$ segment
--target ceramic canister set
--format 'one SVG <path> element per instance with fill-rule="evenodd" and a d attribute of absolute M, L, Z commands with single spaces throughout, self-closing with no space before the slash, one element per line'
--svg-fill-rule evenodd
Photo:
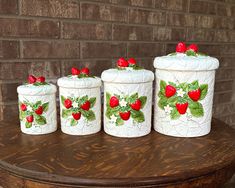
<path fill-rule="evenodd" d="M 87 135 L 99 132 L 101 129 L 101 86 L 103 80 L 104 92 L 104 106 L 103 117 L 104 131 L 110 135 L 120 137 L 138 137 L 146 135 L 151 132 L 152 106 L 152 98 L 154 99 L 154 129 L 158 132 L 166 135 L 180 137 L 194 137 L 206 135 L 210 132 L 211 124 L 213 95 L 214 91 L 215 71 L 220 65 L 217 59 L 198 52 L 198 47 L 194 44 L 187 46 L 181 42 L 176 45 L 176 52 L 165 56 L 155 58 L 154 63 L 156 70 L 155 92 L 154 97 L 152 97 L 152 86 L 154 78 L 154 74 L 150 71 L 144 69 L 137 65 L 135 59 L 131 58 L 128 61 L 121 57 L 117 62 L 117 67 L 103 72 L 100 78 L 89 75 L 89 69 L 85 68 L 79 70 L 73 67 L 70 75 L 58 79 L 60 106 L 60 112 L 61 128 L 62 132 L 71 135 Z M 57 130 L 56 95 L 56 86 L 46 82 L 44 77 L 36 77 L 29 75 L 27 83 L 18 87 L 17 89 L 19 96 L 19 112 L 21 131 L 26 134 L 37 135 L 51 133 Z"/>

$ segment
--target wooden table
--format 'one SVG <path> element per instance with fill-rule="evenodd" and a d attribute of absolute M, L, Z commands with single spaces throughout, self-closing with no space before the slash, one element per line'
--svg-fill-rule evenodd
<path fill-rule="evenodd" d="M 150 187 L 157 186 L 180 187 L 216 187 L 227 181 L 235 171 L 235 131 L 222 122 L 214 119 L 211 133 L 207 136 L 196 138 L 177 138 L 165 136 L 153 131 L 147 136 L 141 138 L 127 139 L 113 137 L 108 135 L 103 132 L 88 136 L 69 136 L 58 131 L 52 134 L 40 136 L 30 136 L 21 133 L 19 127 L 16 123 L 8 123 L 4 122 L 0 123 L 0 184 L 5 188 L 31 187 L 56 188 L 69 186 L 74 187 L 89 186 L 131 186 Z"/>

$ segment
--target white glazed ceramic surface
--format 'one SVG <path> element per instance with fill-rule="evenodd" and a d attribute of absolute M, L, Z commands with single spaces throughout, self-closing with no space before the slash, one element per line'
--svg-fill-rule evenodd
<path fill-rule="evenodd" d="M 154 129 L 158 132 L 167 135 L 179 137 L 196 137 L 205 135 L 209 133 L 211 128 L 212 108 L 214 90 L 215 70 L 219 65 L 219 61 L 215 58 L 207 56 L 190 57 L 179 53 L 175 56 L 167 56 L 159 57 L 155 58 L 154 62 L 154 66 L 156 69 L 156 90 L 155 99 L 154 122 Z M 160 98 L 158 94 L 160 90 L 160 83 L 161 79 L 167 83 L 172 82 L 176 84 L 184 83 L 191 83 L 197 80 L 199 84 L 208 84 L 208 91 L 204 99 L 200 100 L 200 102 L 204 111 L 204 115 L 199 117 L 194 117 L 190 112 L 189 107 L 184 115 L 180 115 L 178 119 L 171 119 L 168 109 L 161 109 L 158 105 Z"/>
<path fill-rule="evenodd" d="M 57 123 L 56 102 L 56 95 L 55 97 L 56 88 L 54 85 L 50 84 L 51 85 L 39 86 L 27 85 L 23 85 L 18 87 L 17 90 L 19 94 L 18 96 L 19 102 L 27 101 L 33 104 L 34 104 L 38 101 L 42 101 L 42 104 L 46 103 L 50 103 L 48 105 L 48 109 L 45 113 L 44 111 L 42 115 L 46 120 L 46 124 L 42 125 L 38 125 L 35 120 L 35 118 L 30 128 L 26 128 L 25 123 L 26 123 L 26 119 L 24 118 L 21 122 L 20 120 L 21 131 L 24 133 L 34 135 L 38 135 L 51 133 L 57 130 Z M 29 106 L 28 109 L 32 111 L 32 110 Z"/>
<path fill-rule="evenodd" d="M 64 133 L 72 135 L 86 135 L 96 133 L 101 130 L 101 106 L 100 91 L 100 87 L 77 89 L 79 88 L 65 88 L 61 87 L 59 88 L 60 96 L 60 112 L 62 115 L 62 110 L 65 109 L 65 108 L 61 102 L 61 95 L 65 97 L 65 98 L 70 97 L 81 97 L 87 95 L 88 95 L 88 99 L 89 98 L 95 97 L 96 99 L 95 105 L 91 109 L 94 113 L 96 118 L 92 121 L 87 121 L 81 114 L 81 118 L 78 121 L 77 125 L 73 126 L 72 127 L 70 121 L 72 117 L 73 116 L 71 116 L 67 118 L 63 118 L 61 114 L 61 129 Z"/>
<path fill-rule="evenodd" d="M 151 129 L 151 120 L 152 98 L 152 80 L 151 82 L 141 83 L 124 84 L 120 83 L 104 82 L 104 131 L 108 134 L 119 137 L 138 137 L 146 135 L 150 133 Z M 135 122 L 130 116 L 130 119 L 126 121 L 125 120 L 123 125 L 117 126 L 116 124 L 106 117 L 105 113 L 106 111 L 106 98 L 105 96 L 107 92 L 111 94 L 111 95 L 116 94 L 121 96 L 125 95 L 129 95 L 129 96 L 137 92 L 139 96 L 147 96 L 147 100 L 145 106 L 140 110 L 144 113 L 145 121 L 141 123 L 139 123 Z"/>

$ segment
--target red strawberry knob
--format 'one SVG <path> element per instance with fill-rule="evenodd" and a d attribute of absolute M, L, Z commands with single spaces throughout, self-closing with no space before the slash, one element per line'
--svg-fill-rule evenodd
<path fill-rule="evenodd" d="M 176 103 L 176 107 L 177 111 L 181 114 L 185 114 L 187 110 L 188 106 L 188 102 L 184 102 L 186 103 Z"/>
<path fill-rule="evenodd" d="M 176 47 L 176 52 L 180 53 L 184 53 L 185 52 L 187 48 L 185 43 L 183 42 L 179 42 Z"/>
<path fill-rule="evenodd" d="M 72 115 L 75 120 L 79 120 L 81 117 L 81 112 L 76 112 L 78 113 L 72 113 Z"/>
<path fill-rule="evenodd" d="M 72 107 L 72 101 L 70 99 L 66 99 L 64 102 L 65 109 L 66 107 L 68 109 Z"/>
<path fill-rule="evenodd" d="M 119 58 L 117 62 L 117 66 L 120 67 L 128 67 L 129 65 L 128 61 L 122 57 L 123 58 Z"/>
<path fill-rule="evenodd" d="M 43 112 L 43 107 L 41 106 L 39 106 L 38 109 L 35 110 L 35 113 L 39 115 L 41 115 Z"/>
<path fill-rule="evenodd" d="M 31 84 L 35 83 L 37 79 L 36 78 L 35 76 L 31 75 L 29 75 L 28 79 L 28 83 Z"/>
<path fill-rule="evenodd" d="M 20 107 L 20 108 L 22 111 L 26 111 L 27 110 L 27 106 L 25 104 L 21 104 Z"/>
<path fill-rule="evenodd" d="M 131 115 L 130 111 L 126 111 L 128 112 L 119 112 L 119 114 L 122 120 L 123 119 L 125 121 L 127 121 L 130 117 L 130 113 Z"/>
<path fill-rule="evenodd" d="M 81 73 L 87 75 L 89 75 L 89 71 L 90 72 L 88 68 L 84 67 L 86 68 L 82 68 L 80 72 Z"/>
<path fill-rule="evenodd" d="M 138 98 L 134 103 L 130 104 L 131 108 L 134 110 L 139 111 L 141 107 L 141 102 Z"/>
<path fill-rule="evenodd" d="M 90 108 L 90 103 L 91 102 L 87 101 L 81 105 L 81 108 L 84 110 L 88 111 Z"/>
<path fill-rule="evenodd" d="M 129 65 L 135 65 L 136 64 L 136 60 L 133 58 L 129 58 L 128 61 Z"/>
<path fill-rule="evenodd" d="M 191 50 L 197 53 L 198 51 L 198 46 L 196 44 L 192 44 L 188 46 L 187 50 Z"/>
<path fill-rule="evenodd" d="M 193 90 L 188 92 L 188 96 L 194 101 L 198 101 L 199 100 L 201 96 L 201 91 L 199 87 L 197 90 Z"/>
<path fill-rule="evenodd" d="M 74 67 L 72 67 L 71 70 L 72 75 L 79 75 L 80 74 L 80 70 Z"/>
<path fill-rule="evenodd" d="M 28 123 L 32 123 L 34 120 L 34 119 L 33 115 L 30 115 L 26 117 L 26 119 Z"/>
<path fill-rule="evenodd" d="M 119 105 L 119 100 L 116 96 L 112 96 L 110 99 L 109 103 L 111 108 L 113 108 Z"/>
<path fill-rule="evenodd" d="M 173 94 L 174 96 L 176 92 L 176 88 L 170 85 L 167 85 L 165 89 L 165 96 L 168 98 L 173 96 Z"/>
<path fill-rule="evenodd" d="M 41 76 L 37 78 L 36 81 L 42 83 L 46 82 L 45 81 L 45 77 Z"/>

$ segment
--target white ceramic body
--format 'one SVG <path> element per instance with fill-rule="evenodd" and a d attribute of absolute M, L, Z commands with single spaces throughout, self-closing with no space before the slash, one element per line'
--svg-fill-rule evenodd
<path fill-rule="evenodd" d="M 46 119 L 47 123 L 43 125 L 37 125 L 35 121 L 33 122 L 31 127 L 30 128 L 26 128 L 25 124 L 26 120 L 25 117 L 21 122 L 20 120 L 21 131 L 24 133 L 32 135 L 39 135 L 51 133 L 56 131 L 57 129 L 57 122 L 56 103 L 56 96 L 54 92 L 53 94 L 41 95 L 27 95 L 19 94 L 18 97 L 19 101 L 28 101 L 31 103 L 35 103 L 38 101 L 42 101 L 42 103 L 46 103 L 49 102 L 48 110 L 42 114 Z"/>
<path fill-rule="evenodd" d="M 166 70 L 156 69 L 155 75 L 156 75 L 155 101 L 154 120 L 154 129 L 158 132 L 166 135 L 178 137 L 196 137 L 205 135 L 209 133 L 211 129 L 212 107 L 214 90 L 215 74 L 215 70 L 203 71 L 188 71 Z M 193 117 L 189 112 L 188 108 L 186 114 L 180 116 L 180 119 L 172 120 L 169 115 L 166 114 L 164 110 L 160 109 L 158 105 L 159 98 L 158 95 L 160 88 L 160 80 L 163 80 L 167 82 L 181 83 L 185 82 L 190 83 L 196 80 L 201 84 L 208 84 L 208 92 L 205 98 L 200 101 L 204 109 L 204 117 Z"/>
<path fill-rule="evenodd" d="M 122 137 L 140 137 L 149 134 L 151 130 L 151 125 L 152 103 L 152 80 L 151 82 L 139 83 L 125 83 L 127 84 L 120 83 L 104 82 L 104 117 L 103 115 L 104 121 L 104 131 L 108 134 L 113 136 Z M 139 96 L 146 96 L 147 100 L 145 106 L 140 110 L 144 113 L 145 121 L 141 123 L 139 123 L 135 122 L 130 116 L 130 119 L 126 121 L 125 120 L 123 125 L 118 126 L 105 116 L 106 108 L 106 99 L 105 95 L 107 92 L 111 94 L 124 95 L 129 95 L 129 96 L 137 92 Z"/>
<path fill-rule="evenodd" d="M 100 91 L 100 87 L 86 88 L 80 88 L 82 89 L 76 88 L 69 88 L 59 87 L 60 103 L 60 114 L 62 114 L 62 109 L 66 108 L 62 105 L 61 100 L 61 95 L 65 96 L 66 97 L 81 97 L 88 94 L 88 98 L 94 97 L 96 98 L 96 102 L 93 108 L 91 109 L 94 111 L 96 118 L 92 121 L 87 121 L 82 115 L 81 117 L 78 121 L 77 125 L 73 126 L 71 126 L 69 119 L 70 118 L 63 118 L 62 115 L 60 116 L 61 120 L 61 128 L 62 132 L 63 132 L 70 135 L 87 135 L 96 133 L 100 131 L 101 127 L 101 102 Z"/>

